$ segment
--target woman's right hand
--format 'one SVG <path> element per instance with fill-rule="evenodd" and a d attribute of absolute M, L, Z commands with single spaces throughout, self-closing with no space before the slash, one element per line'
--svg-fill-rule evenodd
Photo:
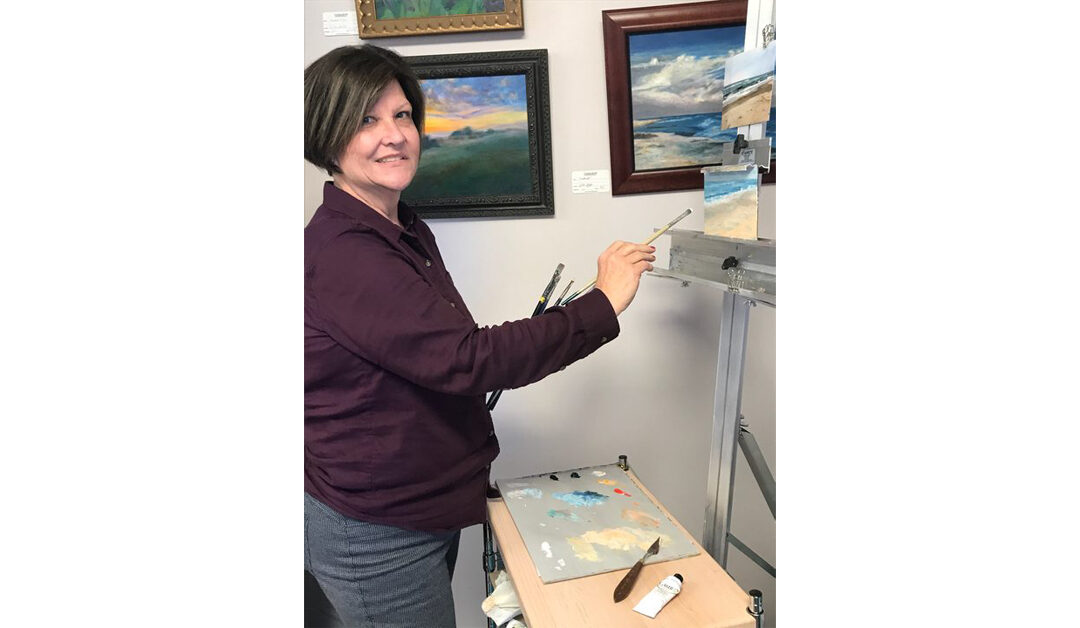
<path fill-rule="evenodd" d="M 621 314 L 631 303 L 639 287 L 640 277 L 643 272 L 653 270 L 653 266 L 650 262 L 655 261 L 655 246 L 619 241 L 615 241 L 598 257 L 598 269 L 595 287 L 606 295 L 617 315 Z"/>

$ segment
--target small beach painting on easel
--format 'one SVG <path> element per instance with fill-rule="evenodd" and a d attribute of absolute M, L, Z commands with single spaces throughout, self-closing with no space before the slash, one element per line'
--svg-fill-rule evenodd
<path fill-rule="evenodd" d="M 675 526 L 651 499 L 642 493 L 624 470 L 612 464 L 496 481 L 501 494 L 542 581 L 548 583 L 629 568 L 639 560 L 656 539 L 660 538 L 660 550 L 657 556 L 647 558 L 649 564 L 695 555 L 700 553 L 687 534 Z"/>
<path fill-rule="evenodd" d="M 766 122 L 770 119 L 775 85 L 775 59 L 776 45 L 773 41 L 765 48 L 750 50 L 733 56 L 727 60 L 723 91 L 722 114 L 722 128 L 726 129 Z"/>
<path fill-rule="evenodd" d="M 704 209 L 705 219 L 704 234 L 739 239 L 757 240 L 758 227 L 758 168 L 754 163 L 728 166 L 721 166 L 702 169 L 704 176 Z"/>

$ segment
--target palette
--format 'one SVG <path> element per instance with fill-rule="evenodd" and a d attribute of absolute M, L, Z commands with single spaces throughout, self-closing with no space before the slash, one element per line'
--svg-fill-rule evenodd
<path fill-rule="evenodd" d="M 661 540 L 659 554 L 646 560 L 649 564 L 696 555 L 699 551 L 687 534 L 678 528 L 617 464 L 609 464 L 496 481 L 509 512 L 542 581 L 550 583 L 628 568 L 638 561 L 658 536 Z"/>

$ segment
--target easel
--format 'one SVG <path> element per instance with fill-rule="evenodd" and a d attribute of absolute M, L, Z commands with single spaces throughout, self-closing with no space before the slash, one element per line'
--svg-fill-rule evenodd
<path fill-rule="evenodd" d="M 741 398 L 750 308 L 760 303 L 776 308 L 776 272 L 775 241 L 764 239 L 754 241 L 723 238 L 692 231 L 671 229 L 666 232 L 671 238 L 670 269 L 654 268 L 653 275 L 681 280 L 684 287 L 696 282 L 724 289 L 714 402 L 703 546 L 722 568 L 727 569 L 728 544 L 732 544 L 775 579 L 775 568 L 730 532 L 737 456 L 734 444 L 739 444 L 772 515 L 775 520 L 775 481 L 760 448 L 741 415 Z M 754 139 L 748 141 L 743 134 L 738 134 L 735 141 L 724 146 L 721 164 L 755 163 L 761 172 L 770 170 L 770 141 L 764 138 L 764 124 L 752 125 Z M 505 568 L 495 546 L 490 523 L 486 519 L 483 526 L 485 590 L 489 595 L 493 589 L 492 577 L 496 570 Z M 749 38 L 754 26 L 764 21 L 760 41 L 762 48 L 775 38 L 772 0 L 760 0 L 758 13 L 748 13 L 747 32 Z M 750 602 L 745 611 L 753 617 L 758 628 L 763 624 L 764 609 L 761 591 L 749 590 Z M 498 498 L 498 490 L 490 486 L 488 498 Z M 626 456 L 619 456 L 619 465 L 626 469 Z M 541 299 L 542 304 L 550 292 L 550 288 Z M 497 628 L 489 619 L 488 628 Z"/>
<path fill-rule="evenodd" d="M 702 232 L 671 229 L 670 269 L 655 268 L 652 274 L 682 281 L 684 286 L 692 282 L 701 283 L 724 290 L 721 312 L 721 328 L 718 356 L 703 545 L 725 569 L 729 542 L 775 578 L 775 568 L 735 537 L 730 531 L 736 459 L 736 442 L 740 445 L 771 512 L 775 519 L 775 481 L 751 432 L 747 429 L 740 412 L 749 312 L 750 308 L 760 303 L 776 308 L 775 240 L 738 240 L 706 235 Z"/>
<path fill-rule="evenodd" d="M 668 232 L 671 238 L 670 269 L 655 269 L 653 274 L 682 280 L 684 287 L 695 281 L 724 290 L 715 392 L 703 545 L 726 570 L 729 542 L 774 578 L 776 569 L 730 532 L 736 460 L 735 443 L 739 444 L 772 515 L 775 520 L 775 481 L 752 433 L 748 430 L 741 414 L 741 398 L 746 348 L 749 308 L 761 303 L 776 308 L 775 240 L 738 240 L 706 235 L 700 232 L 673 229 Z M 770 143 L 763 137 L 765 124 L 751 125 L 752 137 L 762 138 L 747 141 L 743 134 L 738 134 L 735 141 L 724 145 L 721 164 L 757 163 L 760 171 L 770 169 Z M 775 40 L 772 0 L 761 0 L 757 12 L 748 12 L 747 47 L 759 42 L 762 48 Z M 752 604 L 748 611 L 759 619 L 763 611 L 759 592 L 751 590 Z M 764 21 L 760 40 L 750 42 L 751 34 Z"/>

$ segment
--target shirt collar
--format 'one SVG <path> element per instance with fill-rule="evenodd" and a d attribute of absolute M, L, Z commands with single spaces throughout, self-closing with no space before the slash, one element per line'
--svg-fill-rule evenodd
<path fill-rule="evenodd" d="M 390 240 L 397 240 L 403 232 L 387 218 L 370 206 L 337 187 L 330 180 L 324 183 L 323 196 L 323 205 L 330 209 L 344 213 L 353 218 L 363 225 L 371 228 Z M 408 235 L 415 235 L 413 227 L 416 217 L 415 212 L 404 203 L 399 201 L 398 206 L 398 218 Z"/>

